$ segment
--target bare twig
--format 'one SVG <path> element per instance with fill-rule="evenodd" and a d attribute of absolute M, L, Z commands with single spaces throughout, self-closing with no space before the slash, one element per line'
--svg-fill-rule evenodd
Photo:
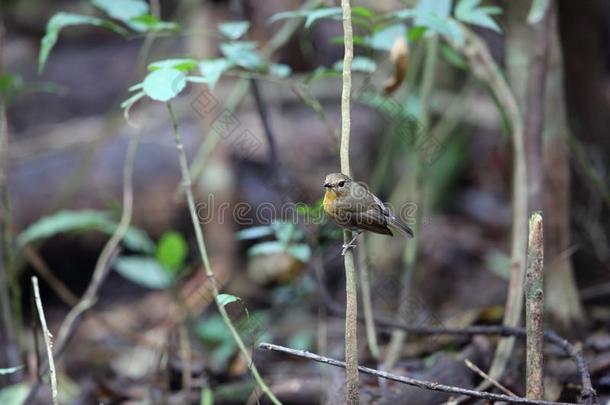
<path fill-rule="evenodd" d="M 539 211 L 532 214 L 529 223 L 528 258 L 525 286 L 526 312 L 526 327 L 527 331 L 526 346 L 526 375 L 527 397 L 533 399 L 542 399 L 544 395 L 543 374 L 543 329 L 544 307 L 543 280 L 543 222 L 542 215 Z"/>
<path fill-rule="evenodd" d="M 569 403 L 546 401 L 533 400 L 517 397 L 512 397 L 507 395 L 483 392 L 421 380 L 403 376 L 399 376 L 394 374 L 365 367 L 359 365 L 358 369 L 363 373 L 383 378 L 424 389 L 468 396 L 468 397 L 507 402 L 517 404 L 540 405 L 574 405 Z M 334 366 L 344 368 L 346 367 L 346 363 L 341 361 L 326 357 L 302 350 L 296 350 L 277 345 L 266 343 L 262 343 L 257 346 L 261 349 L 280 352 L 300 357 Z"/>
<path fill-rule="evenodd" d="M 51 339 L 52 337 L 48 329 L 45 317 L 38 284 L 38 279 L 34 275 L 31 279 L 38 315 L 40 322 L 43 336 L 48 357 L 48 363 L 52 393 L 53 405 L 59 405 L 58 398 L 56 372 L 53 357 L 53 352 Z"/>
<path fill-rule="evenodd" d="M 513 397 L 519 397 L 508 389 L 498 381 L 492 378 L 486 373 L 484 372 L 477 366 L 468 359 L 465 359 L 464 362 L 467 367 L 477 374 L 482 378 L 488 381 L 493 385 L 506 394 Z"/>
<path fill-rule="evenodd" d="M 253 362 L 249 352 L 227 313 L 223 303 L 218 300 L 219 293 L 216 278 L 211 266 L 202 230 L 200 225 L 192 189 L 192 181 L 182 139 L 178 129 L 178 123 L 174 112 L 171 103 L 167 102 L 167 107 L 170 118 L 181 170 L 182 184 L 185 193 L 190 215 L 196 238 L 199 252 L 204 268 L 205 273 L 210 283 L 211 292 L 219 312 L 225 324 L 230 331 L 255 380 L 260 388 L 274 404 L 281 404 L 266 384 Z"/>
<path fill-rule="evenodd" d="M 389 330 L 396 329 L 401 329 L 413 335 L 444 335 L 463 336 L 488 335 L 492 336 L 513 337 L 521 339 L 526 339 L 526 328 L 513 327 L 498 325 L 473 326 L 464 328 L 450 328 L 430 326 L 421 326 L 407 325 L 394 320 L 379 316 L 375 316 L 375 322 L 378 326 L 383 327 Z M 578 349 L 572 344 L 552 330 L 548 330 L 544 332 L 544 340 L 560 348 L 572 359 L 576 366 L 581 380 L 581 392 L 580 399 L 581 403 L 590 404 L 598 403 L 596 391 L 593 389 L 590 374 L 587 367 L 586 361 Z M 333 302 L 323 287 L 320 291 L 323 299 L 330 310 L 331 313 L 337 316 L 344 316 L 344 309 L 338 304 Z M 359 321 L 364 321 L 364 317 L 359 317 Z"/>

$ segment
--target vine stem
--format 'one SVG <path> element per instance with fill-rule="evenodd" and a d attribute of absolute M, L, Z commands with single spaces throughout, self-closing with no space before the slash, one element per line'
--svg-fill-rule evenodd
<path fill-rule="evenodd" d="M 255 365 L 249 352 L 226 311 L 222 302 L 218 300 L 219 292 L 216 278 L 211 266 L 202 230 L 198 218 L 192 187 L 192 182 L 187 159 L 178 126 L 176 115 L 170 102 L 166 102 L 167 107 L 171 121 L 174 138 L 179 159 L 182 180 L 182 184 L 186 197 L 189 211 L 195 233 L 198 248 L 204 268 L 205 273 L 210 283 L 210 289 L 219 312 L 235 341 L 242 355 L 246 361 L 249 369 L 261 390 L 266 394 L 273 404 L 281 404 L 264 381 Z"/>
<path fill-rule="evenodd" d="M 345 335 L 346 383 L 346 404 L 359 404 L 358 376 L 357 315 L 357 285 L 353 251 L 349 248 L 344 255 L 344 260 L 346 279 L 346 302 Z M 344 41 L 343 81 L 341 103 L 341 127 L 340 160 L 342 173 L 351 176 L 349 153 L 351 119 L 350 114 L 351 84 L 351 69 L 353 57 L 353 39 L 351 19 L 351 8 L 349 0 L 341 0 Z M 350 231 L 344 229 L 344 243 L 349 243 L 352 237 Z"/>

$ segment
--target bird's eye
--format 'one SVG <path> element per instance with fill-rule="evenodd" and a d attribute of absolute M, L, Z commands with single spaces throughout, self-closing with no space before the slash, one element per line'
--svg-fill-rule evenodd
<path fill-rule="evenodd" d="M 345 181 L 342 181 L 338 183 L 339 188 L 340 187 L 343 187 L 345 185 Z"/>

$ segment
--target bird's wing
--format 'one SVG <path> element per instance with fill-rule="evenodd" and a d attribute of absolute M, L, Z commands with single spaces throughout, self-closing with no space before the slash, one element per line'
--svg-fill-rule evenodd
<path fill-rule="evenodd" d="M 378 208 L 383 214 L 387 218 L 387 222 L 397 228 L 403 235 L 407 235 L 412 238 L 414 235 L 412 229 L 392 213 L 378 197 L 371 193 L 375 203 Z"/>
<path fill-rule="evenodd" d="M 381 234 L 393 235 L 391 231 L 388 227 L 387 217 L 377 208 L 373 208 L 365 211 L 354 213 L 352 216 L 352 225 L 353 227 Z"/>

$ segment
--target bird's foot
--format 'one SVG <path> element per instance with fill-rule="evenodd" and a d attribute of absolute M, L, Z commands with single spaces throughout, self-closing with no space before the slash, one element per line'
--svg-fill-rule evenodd
<path fill-rule="evenodd" d="M 347 250 L 351 248 L 355 248 L 356 246 L 356 244 L 354 243 L 349 243 L 345 244 L 345 242 L 342 246 L 342 248 L 341 255 L 343 256 L 346 254 Z"/>

